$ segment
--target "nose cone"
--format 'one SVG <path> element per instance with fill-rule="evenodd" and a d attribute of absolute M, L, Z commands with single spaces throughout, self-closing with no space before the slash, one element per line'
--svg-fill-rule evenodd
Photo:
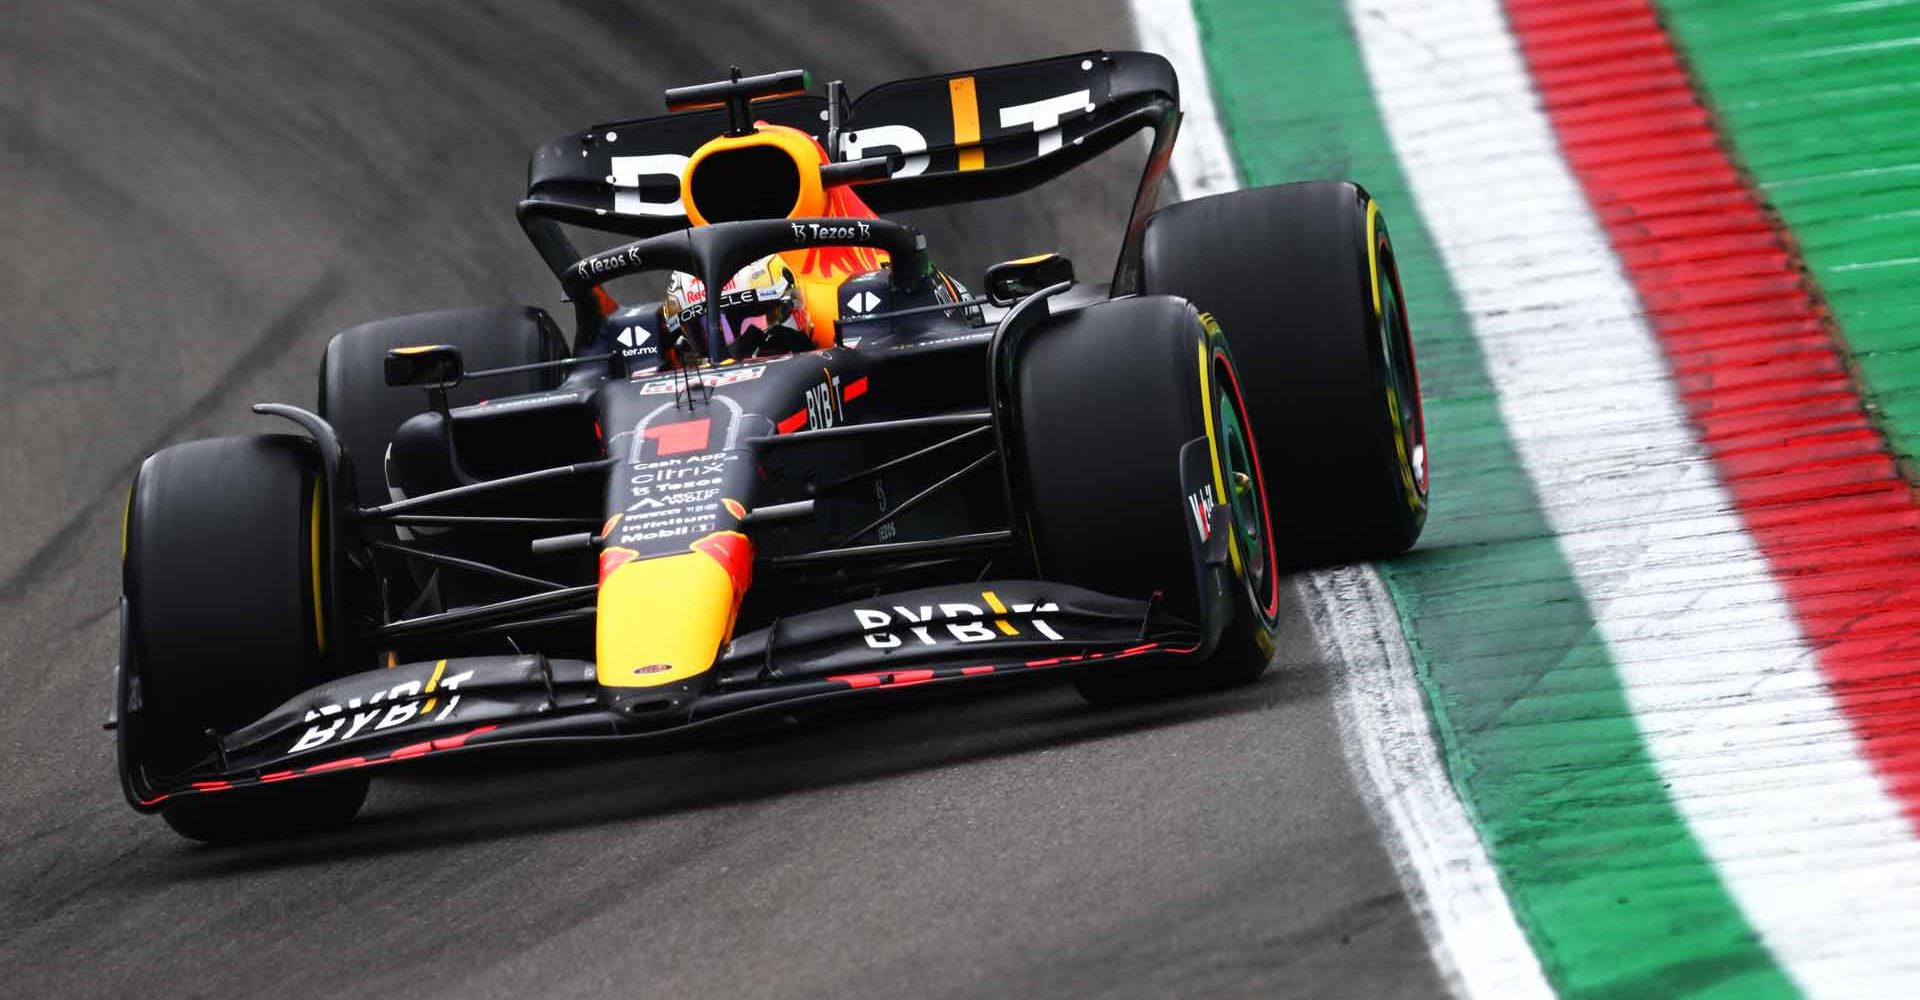
<path fill-rule="evenodd" d="M 731 634 L 740 603 L 751 581 L 752 543 L 740 532 L 715 532 L 691 543 L 689 552 L 643 559 L 626 549 L 608 548 L 602 554 L 597 619 L 597 680 L 605 687 L 656 687 L 690 679 L 708 671 Z"/>

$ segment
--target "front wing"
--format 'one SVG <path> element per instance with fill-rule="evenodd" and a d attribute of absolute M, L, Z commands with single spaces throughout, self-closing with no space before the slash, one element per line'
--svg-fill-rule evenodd
<path fill-rule="evenodd" d="M 637 697 L 635 688 L 602 686 L 591 661 L 531 655 L 470 657 L 411 663 L 342 677 L 299 695 L 252 724 L 215 738 L 215 750 L 199 766 L 176 776 L 123 773 L 126 794 L 136 809 L 152 812 L 172 800 L 489 748 L 609 742 L 672 742 L 722 731 L 728 724 L 876 697 L 909 688 L 926 690 L 1204 656 L 1210 644 L 1191 625 L 1155 616 L 1154 602 L 1122 599 L 1056 583 L 1004 581 L 932 588 L 787 617 L 730 642 L 699 692 L 689 697 Z"/>

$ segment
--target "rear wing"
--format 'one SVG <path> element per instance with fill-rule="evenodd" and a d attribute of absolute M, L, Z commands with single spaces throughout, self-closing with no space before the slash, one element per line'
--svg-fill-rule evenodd
<path fill-rule="evenodd" d="M 1115 283 L 1115 293 L 1130 289 L 1137 272 L 1138 238 L 1153 204 L 1178 122 L 1178 83 L 1170 63 L 1154 53 L 1096 51 L 893 82 L 869 90 L 843 109 L 836 161 L 892 154 L 902 161 L 891 177 L 860 184 L 861 199 L 881 213 L 1005 196 L 1032 188 L 1086 162 L 1144 128 L 1154 130 L 1154 147 L 1141 183 Z M 529 165 L 528 196 L 520 205 L 521 222 L 557 276 L 579 258 L 554 222 L 640 237 L 675 231 L 689 224 L 679 200 L 679 174 L 695 150 L 730 127 L 726 107 L 704 107 L 651 118 L 613 122 L 561 137 L 537 149 Z M 799 129 L 828 144 L 829 98 L 801 94 L 757 99 L 751 106 L 752 118 Z"/>

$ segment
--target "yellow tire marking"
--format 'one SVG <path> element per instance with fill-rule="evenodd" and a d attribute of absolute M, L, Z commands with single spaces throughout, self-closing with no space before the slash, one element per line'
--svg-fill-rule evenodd
<path fill-rule="evenodd" d="M 978 102 L 973 76 L 952 78 L 949 82 L 955 146 L 960 147 L 958 169 L 965 171 L 982 169 L 984 165 L 984 151 L 976 147 L 980 137 Z"/>
<path fill-rule="evenodd" d="M 323 615 L 323 592 L 321 574 L 321 482 L 316 476 L 310 507 L 310 535 L 311 581 L 317 642 L 320 653 L 326 652 L 326 632 Z"/>
<path fill-rule="evenodd" d="M 1368 253 L 1372 300 L 1375 317 L 1380 317 L 1382 309 L 1381 284 L 1380 278 L 1376 232 L 1379 211 L 1377 203 L 1369 200 L 1366 221 Z"/>
<path fill-rule="evenodd" d="M 1205 338 L 1198 343 L 1199 363 L 1199 374 L 1202 396 L 1204 422 L 1216 493 L 1220 503 L 1224 503 L 1228 497 L 1223 470 L 1220 459 L 1221 447 L 1214 425 L 1213 412 L 1213 396 L 1211 390 L 1209 344 Z M 1245 573 L 1237 537 L 1230 533 L 1229 538 L 1230 556 L 1237 576 Z M 1203 317 L 1203 324 L 1214 325 L 1210 314 Z"/>
<path fill-rule="evenodd" d="M 1400 464 L 1402 478 L 1410 508 L 1417 510 L 1419 505 L 1419 493 L 1406 447 L 1404 421 L 1397 390 L 1390 385 L 1386 391 L 1390 420 L 1396 431 L 1395 442 Z M 1382 282 L 1378 259 L 1377 223 L 1379 212 L 1377 203 L 1369 200 L 1367 216 L 1367 236 L 1372 299 L 1375 317 L 1383 324 L 1387 321 L 1383 313 Z M 1391 346 L 1383 343 L 1383 352 Z"/>

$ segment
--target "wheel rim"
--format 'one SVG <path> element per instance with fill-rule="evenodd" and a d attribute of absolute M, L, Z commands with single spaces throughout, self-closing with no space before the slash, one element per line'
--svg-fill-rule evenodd
<path fill-rule="evenodd" d="M 1424 423 L 1409 327 L 1403 305 L 1396 264 L 1389 244 L 1383 234 L 1380 240 L 1381 288 L 1380 332 L 1386 371 L 1386 402 L 1397 437 L 1396 444 L 1404 475 L 1416 498 L 1425 496 L 1429 488 Z"/>
<path fill-rule="evenodd" d="M 1271 562 L 1268 552 L 1268 520 L 1264 500 L 1264 484 L 1254 457 L 1244 418 L 1231 387 L 1232 373 L 1222 370 L 1218 400 L 1226 493 L 1225 502 L 1230 509 L 1234 536 L 1243 553 L 1247 583 L 1257 597 L 1266 593 Z M 1256 605 L 1264 604 L 1264 599 L 1256 599 Z"/>

